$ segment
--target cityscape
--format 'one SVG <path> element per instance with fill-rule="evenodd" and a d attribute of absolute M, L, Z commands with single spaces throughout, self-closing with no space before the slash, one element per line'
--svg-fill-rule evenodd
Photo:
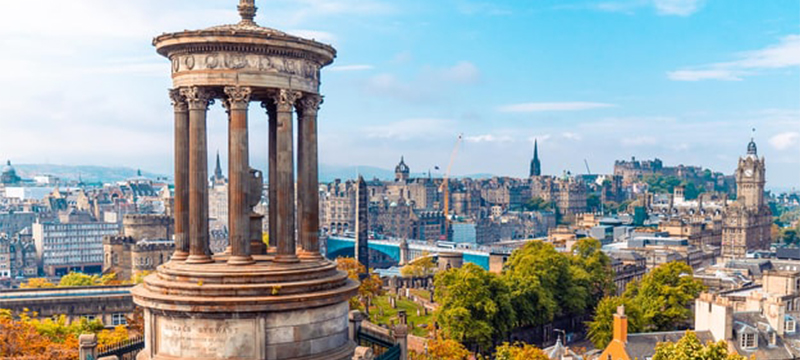
<path fill-rule="evenodd" d="M 10 4 L 0 18 L 0 38 L 11 52 L 0 75 L 13 89 L 0 104 L 0 236 L 0 359 L 21 360 L 693 360 L 800 360 L 800 81 L 800 4 L 793 1 L 648 0 L 523 2 L 343 0 L 276 0 L 129 2 L 42 0 L 40 27 L 31 26 L 30 4 Z"/>

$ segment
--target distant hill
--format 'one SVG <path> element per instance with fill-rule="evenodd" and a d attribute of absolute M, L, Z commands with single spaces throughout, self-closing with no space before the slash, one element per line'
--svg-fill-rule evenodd
<path fill-rule="evenodd" d="M 87 183 L 122 181 L 131 178 L 136 177 L 139 170 L 125 167 L 110 167 L 86 165 L 80 165 L 76 166 L 68 165 L 42 164 L 13 164 L 19 176 L 25 179 L 31 179 L 35 176 L 40 175 L 52 175 L 68 181 L 73 180 L 81 180 Z M 165 177 L 165 175 L 142 171 L 142 176 L 153 179 L 161 177 Z"/>
<path fill-rule="evenodd" d="M 137 169 L 122 167 L 110 167 L 86 165 L 73 166 L 69 165 L 41 164 L 13 164 L 19 176 L 25 179 L 30 179 L 38 175 L 52 175 L 68 181 L 80 179 L 87 183 L 106 183 L 126 180 L 137 176 Z M 371 166 L 344 166 L 320 164 L 319 169 L 320 182 L 331 182 L 338 178 L 344 180 L 355 179 L 359 173 L 366 179 L 394 180 L 394 170 L 385 169 Z M 142 171 L 143 176 L 152 179 L 167 177 L 171 179 L 172 175 L 159 174 L 146 171 Z M 462 177 L 469 177 L 475 179 L 492 177 L 492 174 L 470 174 Z M 427 173 L 412 173 L 410 177 L 428 177 Z M 433 175 L 441 178 L 441 173 Z"/>

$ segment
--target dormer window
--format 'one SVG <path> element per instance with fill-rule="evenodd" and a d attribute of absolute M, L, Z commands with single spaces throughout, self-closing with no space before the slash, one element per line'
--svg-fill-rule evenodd
<path fill-rule="evenodd" d="M 784 328 L 786 332 L 794 333 L 796 330 L 796 322 L 794 318 L 790 316 L 786 316 L 785 319 Z"/>
<path fill-rule="evenodd" d="M 751 332 L 741 333 L 740 343 L 740 347 L 744 349 L 755 348 L 756 346 L 756 334 Z"/>

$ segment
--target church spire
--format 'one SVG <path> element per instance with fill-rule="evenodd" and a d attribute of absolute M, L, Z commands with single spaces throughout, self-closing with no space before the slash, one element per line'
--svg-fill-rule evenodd
<path fill-rule="evenodd" d="M 219 151 L 217 151 L 216 158 L 216 166 L 214 172 L 214 178 L 216 179 L 220 179 L 223 177 L 222 172 L 220 161 L 220 158 Z"/>
<path fill-rule="evenodd" d="M 538 139 L 535 139 L 534 148 L 533 158 L 530 165 L 530 169 L 529 176 L 531 177 L 536 176 L 540 176 L 541 174 L 541 166 L 538 154 Z"/>

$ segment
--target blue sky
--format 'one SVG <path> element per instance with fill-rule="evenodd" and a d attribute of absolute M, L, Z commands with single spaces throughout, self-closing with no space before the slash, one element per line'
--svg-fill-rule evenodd
<path fill-rule="evenodd" d="M 595 172 L 610 172 L 615 159 L 661 157 L 667 164 L 686 163 L 731 173 L 755 126 L 760 154 L 767 158 L 769 187 L 800 186 L 800 3 L 794 0 L 718 0 L 506 1 L 258 0 L 257 23 L 333 44 L 339 52 L 336 62 L 322 73 L 325 99 L 320 118 L 320 162 L 335 165 L 367 165 L 392 168 L 403 154 L 414 172 L 446 165 L 458 133 L 466 137 L 452 171 L 457 174 L 484 173 L 525 176 L 534 138 L 539 140 L 544 173 L 585 173 L 584 158 Z M 0 82 L 0 155 L 19 163 L 123 165 L 165 173 L 171 173 L 172 119 L 166 89 L 170 86 L 168 61 L 156 55 L 151 43 L 152 36 L 165 32 L 236 22 L 235 0 L 70 0 L 41 0 L 33 10 L 26 2 L 7 2 L 0 14 Z M 260 108 L 253 105 L 251 130 L 252 160 L 256 168 L 265 168 L 266 128 Z M 224 113 L 215 105 L 209 122 L 211 151 L 226 149 Z"/>

